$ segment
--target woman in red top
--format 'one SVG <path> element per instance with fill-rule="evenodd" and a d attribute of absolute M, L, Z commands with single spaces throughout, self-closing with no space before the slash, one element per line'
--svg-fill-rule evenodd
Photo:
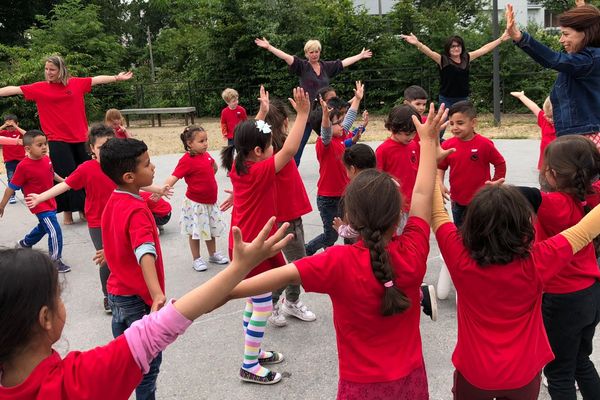
<path fill-rule="evenodd" d="M 72 173 L 78 165 L 89 159 L 85 145 L 87 140 L 88 124 L 85 111 L 84 95 L 90 92 L 93 85 L 112 83 L 129 79 L 133 76 L 131 72 L 121 72 L 117 75 L 111 76 L 102 75 L 89 78 L 79 78 L 71 77 L 62 57 L 54 55 L 47 58 L 45 64 L 45 81 L 19 86 L 7 86 L 0 89 L 0 96 L 23 95 L 27 101 L 35 101 L 39 115 L 42 131 L 47 135 L 50 152 L 50 157 L 56 172 L 60 177 L 65 177 Z M 84 191 L 72 191 L 57 197 L 57 212 L 64 212 L 63 219 L 64 224 L 73 224 L 72 211 L 78 211 L 83 213 L 85 195 Z"/>

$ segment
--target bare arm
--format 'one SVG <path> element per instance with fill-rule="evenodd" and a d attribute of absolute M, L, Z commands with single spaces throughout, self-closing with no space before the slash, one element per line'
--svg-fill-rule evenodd
<path fill-rule="evenodd" d="M 490 52 L 502 43 L 510 38 L 509 34 L 505 31 L 499 38 L 493 41 L 486 44 L 480 48 L 476 50 L 468 53 L 471 61 Z"/>
<path fill-rule="evenodd" d="M 171 187 L 173 187 L 178 181 L 180 179 L 175 176 L 171 175 L 165 180 L 164 185 Z"/>
<path fill-rule="evenodd" d="M 534 102 L 525 95 L 523 91 L 519 92 L 510 92 L 510 94 L 520 100 L 533 114 L 537 116 L 541 110 L 541 108 Z"/>
<path fill-rule="evenodd" d="M 155 255 L 148 253 L 142 256 L 140 260 L 140 265 L 145 282 L 153 301 L 151 311 L 157 311 L 164 306 L 166 299 L 158 280 L 155 264 Z"/>
<path fill-rule="evenodd" d="M 255 43 L 256 45 L 267 50 L 273 54 L 277 57 L 285 61 L 288 65 L 292 64 L 294 59 L 292 55 L 290 55 L 279 49 L 271 45 L 264 36 L 262 39 L 256 38 Z"/>
<path fill-rule="evenodd" d="M 293 157 L 297 151 L 301 141 L 308 118 L 308 114 L 310 110 L 310 102 L 308 93 L 299 87 L 294 89 L 293 93 L 294 99 L 289 99 L 297 113 L 296 118 L 288 136 L 285 141 L 280 151 L 275 154 L 275 173 L 279 172 Z"/>
<path fill-rule="evenodd" d="M 427 46 L 418 40 L 416 36 L 412 32 L 408 35 L 400 35 L 400 37 L 410 44 L 411 44 L 417 47 L 417 49 L 430 58 L 439 65 L 441 66 L 441 55 L 438 53 L 432 50 Z"/>
<path fill-rule="evenodd" d="M 5 190 L 4 195 L 1 201 L 0 202 L 0 217 L 2 217 L 4 212 L 5 207 L 9 200 L 15 193 L 15 191 L 9 187 L 8 186 Z"/>
<path fill-rule="evenodd" d="M 270 270 L 248 279 L 242 282 L 232 290 L 228 297 L 230 299 L 242 298 L 264 293 L 275 291 L 280 288 L 285 287 L 291 284 L 300 285 L 301 281 L 298 270 L 294 264 L 291 263 L 284 266 Z"/>
<path fill-rule="evenodd" d="M 450 200 L 450 192 L 444 183 L 445 175 L 445 170 L 439 169 L 437 171 L 437 177 L 438 183 L 440 187 L 440 190 L 445 200 Z"/>
<path fill-rule="evenodd" d="M 269 92 L 265 90 L 263 85 L 260 86 L 259 97 L 259 104 L 260 102 L 259 110 L 255 118 L 257 120 L 263 120 L 267 117 L 266 116 L 268 113 L 270 105 L 269 100 Z"/>
<path fill-rule="evenodd" d="M 342 62 L 343 67 L 345 68 L 359 61 L 364 59 L 371 58 L 372 56 L 372 52 L 368 49 L 363 48 L 360 53 L 357 54 L 353 56 L 343 59 Z"/>
<path fill-rule="evenodd" d="M 22 95 L 23 93 L 20 87 L 18 86 L 5 86 L 7 87 L 0 88 L 0 97 L 3 97 L 17 95 Z"/>
<path fill-rule="evenodd" d="M 100 84 L 116 83 L 116 82 L 128 80 L 133 77 L 133 73 L 130 71 L 126 72 L 121 72 L 118 74 L 113 76 L 103 75 L 92 77 L 92 86 Z"/>
<path fill-rule="evenodd" d="M 44 192 L 40 194 L 30 193 L 26 198 L 26 204 L 29 208 L 33 208 L 43 202 L 53 198 L 61 194 L 66 192 L 72 188 L 63 181 Z"/>

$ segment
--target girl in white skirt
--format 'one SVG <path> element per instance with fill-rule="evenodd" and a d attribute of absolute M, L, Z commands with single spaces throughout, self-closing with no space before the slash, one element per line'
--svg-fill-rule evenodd
<path fill-rule="evenodd" d="M 182 156 L 171 176 L 164 183 L 172 187 L 178 180 L 183 178 L 187 185 L 187 190 L 183 201 L 180 222 L 181 233 L 188 236 L 189 244 L 193 259 L 193 268 L 197 271 L 203 271 L 207 270 L 207 264 L 200 255 L 200 240 L 205 241 L 208 252 L 208 262 L 225 265 L 229 263 L 229 259 L 216 250 L 215 238 L 227 232 L 217 201 L 217 183 L 215 177 L 218 167 L 212 156 L 207 152 L 208 146 L 207 132 L 201 127 L 192 125 L 186 128 L 180 136 L 186 153 Z"/>

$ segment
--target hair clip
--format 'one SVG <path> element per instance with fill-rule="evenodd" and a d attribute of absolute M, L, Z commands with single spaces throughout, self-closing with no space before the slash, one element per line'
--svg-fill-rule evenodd
<path fill-rule="evenodd" d="M 271 132 L 271 126 L 268 124 L 263 120 L 257 120 L 255 121 L 256 127 L 261 133 L 266 134 L 270 134 Z"/>
<path fill-rule="evenodd" d="M 393 286 L 394 284 L 392 280 L 388 281 L 384 283 L 384 287 L 389 288 Z"/>
<path fill-rule="evenodd" d="M 584 201 L 580 202 L 581 206 L 584 207 L 587 205 L 587 201 Z"/>

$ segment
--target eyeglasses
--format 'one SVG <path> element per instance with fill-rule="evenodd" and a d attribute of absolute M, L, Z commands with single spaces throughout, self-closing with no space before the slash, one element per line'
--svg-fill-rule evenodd
<path fill-rule="evenodd" d="M 459 44 L 454 44 L 449 47 L 451 48 L 459 48 L 463 47 Z"/>
<path fill-rule="evenodd" d="M 331 121 L 333 122 L 331 122 L 332 126 L 337 125 L 342 125 L 343 121 L 344 120 L 339 120 L 335 122 Z"/>

